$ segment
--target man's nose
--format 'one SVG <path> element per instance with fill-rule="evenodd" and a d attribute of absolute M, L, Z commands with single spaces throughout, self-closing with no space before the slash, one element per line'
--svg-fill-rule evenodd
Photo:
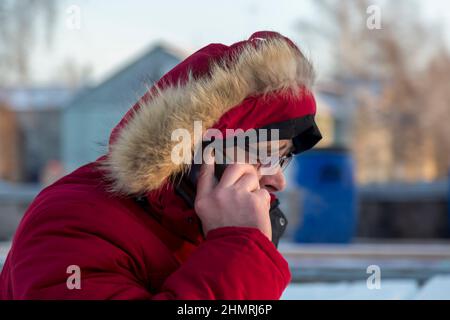
<path fill-rule="evenodd" d="M 275 192 L 282 191 L 285 189 L 286 185 L 286 180 L 283 173 L 281 169 L 278 169 L 275 174 L 261 176 L 260 181 L 260 187 L 266 189 L 270 192 Z"/>

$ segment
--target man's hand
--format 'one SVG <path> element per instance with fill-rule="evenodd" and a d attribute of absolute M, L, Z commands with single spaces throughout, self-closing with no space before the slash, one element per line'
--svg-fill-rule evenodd
<path fill-rule="evenodd" d="M 195 209 L 197 214 L 202 222 L 203 230 L 205 236 L 210 231 L 217 228 L 230 226 L 245 227 L 253 227 L 258 229 L 270 239 L 272 233 L 269 213 L 270 207 L 270 196 L 267 190 L 260 188 L 257 172 L 255 167 L 249 164 L 231 164 L 226 168 L 220 181 L 218 183 L 214 173 L 214 158 L 202 165 L 197 187 L 197 195 L 195 201 Z"/>

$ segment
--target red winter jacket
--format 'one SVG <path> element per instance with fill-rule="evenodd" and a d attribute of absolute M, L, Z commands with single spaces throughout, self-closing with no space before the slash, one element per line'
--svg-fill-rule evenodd
<path fill-rule="evenodd" d="M 170 151 L 174 143 L 170 139 L 170 131 L 180 127 L 191 128 L 193 120 L 202 120 L 205 128 L 213 127 L 223 131 L 227 128 L 260 128 L 280 124 L 299 150 L 310 148 L 312 144 L 297 138 L 314 127 L 315 100 L 307 89 L 313 75 L 311 66 L 295 45 L 288 39 L 276 33 L 258 32 L 246 41 L 229 46 L 214 44 L 199 50 L 166 74 L 128 113 L 112 133 L 108 154 L 76 170 L 42 191 L 27 210 L 14 237 L 11 248 L 0 277 L 0 299 L 278 299 L 291 279 L 287 263 L 274 246 L 257 228 L 227 227 L 211 230 L 204 239 L 198 217 L 174 191 L 169 178 L 187 169 L 182 165 L 175 165 L 170 160 Z M 73 287 L 74 265 L 80 270 L 80 287 Z"/>

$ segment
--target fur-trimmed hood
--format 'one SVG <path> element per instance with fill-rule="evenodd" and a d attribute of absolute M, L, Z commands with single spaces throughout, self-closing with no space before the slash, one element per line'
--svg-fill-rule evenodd
<path fill-rule="evenodd" d="M 170 153 L 177 142 L 171 140 L 171 133 L 176 129 L 183 128 L 189 131 L 193 137 L 193 121 L 202 121 L 203 131 L 217 125 L 225 114 L 240 109 L 245 111 L 255 106 L 255 102 L 245 103 L 249 97 L 258 98 L 274 95 L 295 97 L 296 101 L 295 110 L 287 117 L 295 118 L 305 115 L 315 115 L 315 101 L 303 102 L 306 96 L 311 98 L 310 89 L 314 81 L 314 71 L 311 63 L 290 40 L 274 32 L 257 32 L 248 39 L 228 47 L 221 44 L 212 44 L 198 51 L 179 64 L 156 83 L 151 89 L 127 114 L 111 135 L 109 153 L 102 165 L 111 181 L 111 191 L 124 195 L 139 195 L 158 189 L 168 177 L 172 177 L 186 170 L 189 165 L 173 163 Z M 280 108 L 290 108 L 292 104 L 280 104 Z M 201 141 L 192 141 L 192 150 Z M 281 110 L 273 110 L 274 118 Z"/>

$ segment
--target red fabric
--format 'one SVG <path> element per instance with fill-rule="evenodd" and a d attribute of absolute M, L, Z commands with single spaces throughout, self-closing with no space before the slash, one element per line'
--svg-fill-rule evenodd
<path fill-rule="evenodd" d="M 282 122 L 291 119 L 300 118 L 307 115 L 314 115 L 316 111 L 316 103 L 313 95 L 304 89 L 304 94 L 299 98 L 295 98 L 291 96 L 285 96 L 274 94 L 263 98 L 259 96 L 253 96 L 246 99 L 239 105 L 226 112 L 212 128 L 219 129 L 224 137 L 226 136 L 226 129 L 241 129 L 245 131 L 254 128 L 260 128 L 273 123 Z"/>
<path fill-rule="evenodd" d="M 228 137 L 226 129 L 238 129 L 247 130 L 253 128 L 260 128 L 270 124 L 316 114 L 316 103 L 313 94 L 304 88 L 299 88 L 304 93 L 297 97 L 284 94 L 272 94 L 264 97 L 256 95 L 248 97 L 241 103 L 222 115 L 212 127 L 221 131 L 223 136 Z M 228 47 L 222 44 L 211 44 L 201 49 L 176 66 L 156 83 L 162 88 L 187 81 L 188 70 L 192 70 L 194 77 L 199 77 L 209 74 L 208 66 L 212 59 L 230 59 L 241 49 L 242 45 L 250 43 L 256 46 L 259 39 L 271 37 L 280 37 L 280 34 L 273 32 L 256 32 L 246 41 L 239 42 Z M 147 197 L 153 209 L 157 214 L 164 225 L 171 226 L 172 230 L 182 237 L 194 242 L 198 242 L 198 232 L 200 228 L 200 222 L 194 211 L 187 206 L 182 199 L 175 194 L 167 182 L 163 187 L 148 194 Z M 114 143 L 116 136 L 128 121 L 132 110 L 138 109 L 140 104 L 138 101 L 111 133 L 110 144 Z M 151 89 L 141 100 L 151 99 Z M 288 38 L 283 37 L 294 49 L 299 50 Z M 192 222 L 188 227 L 179 221 L 191 220 Z M 276 195 L 271 193 L 271 202 L 276 201 Z"/>
<path fill-rule="evenodd" d="M 104 174 L 96 169 L 98 160 L 80 168 L 41 192 L 27 211 L 15 235 L 10 253 L 0 276 L 0 299 L 278 299 L 289 282 L 291 277 L 287 263 L 274 246 L 259 230 L 253 228 L 233 227 L 222 228 L 211 231 L 205 240 L 201 232 L 200 222 L 195 213 L 166 185 L 147 195 L 151 205 L 147 210 L 138 205 L 133 199 L 111 195 L 105 189 Z M 230 128 L 254 128 L 275 122 L 315 113 L 315 104 L 313 96 L 307 93 L 302 100 L 295 100 L 274 95 L 265 100 L 255 97 L 249 97 L 242 103 L 223 115 L 214 127 L 221 129 Z M 212 44 L 198 51 L 177 66 L 157 83 L 162 87 L 185 79 L 186 71 L 192 68 L 195 77 L 207 73 L 210 59 L 230 57 L 241 47 L 244 41 L 229 47 L 221 44 Z M 69 290 L 66 285 L 67 267 L 77 264 L 81 269 L 81 289 Z M 126 125 L 135 104 L 111 134 L 110 143 L 114 143 L 118 133 Z M 277 33 L 255 33 L 248 41 L 256 45 L 259 37 L 279 36 Z M 151 99 L 152 89 L 141 99 Z"/>
<path fill-rule="evenodd" d="M 213 127 L 222 131 L 226 128 L 240 128 L 244 130 L 252 128 L 258 128 L 268 124 L 316 113 L 316 103 L 312 94 L 303 88 L 304 95 L 299 99 L 277 95 L 269 95 L 266 100 L 258 96 L 249 97 L 240 104 L 225 113 Z M 155 91 L 155 85 L 162 89 L 172 85 L 186 82 L 190 70 L 195 78 L 209 75 L 209 64 L 215 60 L 221 60 L 232 61 L 234 56 L 241 50 L 243 45 L 250 44 L 257 46 L 260 39 L 275 37 L 281 37 L 287 41 L 294 49 L 298 50 L 294 43 L 289 39 L 275 32 L 262 31 L 254 33 L 247 41 L 242 41 L 229 46 L 221 44 L 211 44 L 199 50 L 180 63 L 162 77 L 128 112 L 121 121 L 114 129 L 110 138 L 110 144 L 114 143 L 120 131 L 127 123 L 132 115 L 139 107 L 141 102 L 150 100 Z"/>
<path fill-rule="evenodd" d="M 207 238 L 196 245 L 174 234 L 171 229 L 163 227 L 152 214 L 144 210 L 131 199 L 114 197 L 105 192 L 101 173 L 95 169 L 95 164 L 91 163 L 77 170 L 41 192 L 27 211 L 17 231 L 7 260 L 0 276 L 0 299 L 277 299 L 289 281 L 290 275 L 287 263 L 268 239 L 258 229 L 230 227 L 217 229 L 209 233 Z M 67 269 L 71 265 L 78 265 L 81 270 L 81 289 L 69 290 L 66 285 Z M 186 219 L 185 224 L 191 225 Z"/>

